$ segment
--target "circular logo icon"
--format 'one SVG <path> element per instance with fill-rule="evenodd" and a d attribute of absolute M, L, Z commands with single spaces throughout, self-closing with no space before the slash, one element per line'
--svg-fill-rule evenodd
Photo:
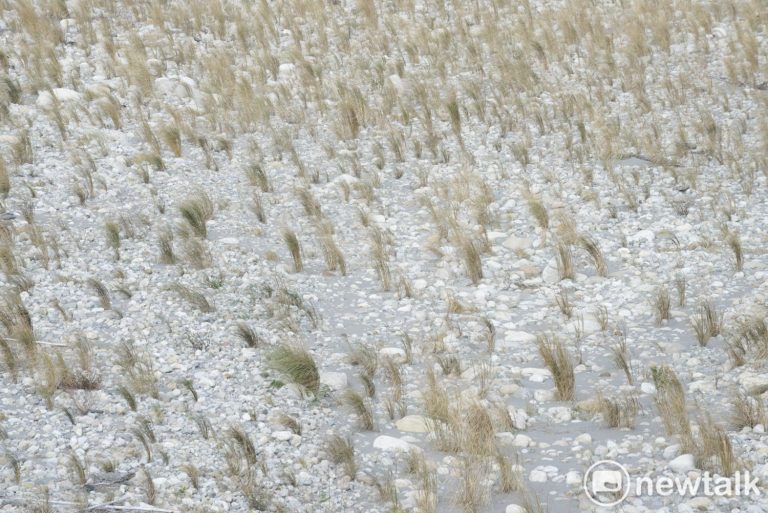
<path fill-rule="evenodd" d="M 612 460 L 602 460 L 591 465 L 584 475 L 583 482 L 583 487 L 587 496 L 594 504 L 604 507 L 609 507 L 617 505 L 626 499 L 630 490 L 630 479 L 629 474 L 624 466 Z"/>

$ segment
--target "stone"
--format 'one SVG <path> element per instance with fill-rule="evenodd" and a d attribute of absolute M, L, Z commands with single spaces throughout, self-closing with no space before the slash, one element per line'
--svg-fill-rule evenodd
<path fill-rule="evenodd" d="M 376 438 L 373 443 L 373 447 L 380 450 L 385 451 L 407 452 L 410 451 L 411 447 L 409 443 L 401 439 L 385 435 L 381 435 Z"/>
<path fill-rule="evenodd" d="M 678 456 L 669 462 L 669 468 L 674 471 L 682 474 L 694 469 L 695 467 L 695 457 L 691 454 L 683 454 Z"/>
<path fill-rule="evenodd" d="M 528 447 L 532 445 L 533 441 L 529 436 L 522 434 L 517 434 L 512 444 L 517 447 Z"/>
<path fill-rule="evenodd" d="M 429 431 L 426 417 L 419 415 L 408 415 L 398 420 L 395 424 L 397 429 L 402 432 L 419 433 L 425 433 Z"/>
<path fill-rule="evenodd" d="M 522 506 L 515 504 L 511 504 L 506 507 L 505 512 L 506 513 L 527 513 L 527 510 Z"/>
<path fill-rule="evenodd" d="M 321 384 L 325 385 L 335 390 L 341 390 L 347 387 L 348 383 L 347 375 L 342 372 L 320 372 L 320 380 Z"/>
<path fill-rule="evenodd" d="M 581 472 L 576 471 L 570 471 L 566 473 L 565 480 L 566 484 L 570 486 L 581 485 L 583 480 Z"/>
<path fill-rule="evenodd" d="M 533 470 L 529 475 L 529 480 L 532 482 L 542 483 L 547 482 L 548 478 L 546 472 L 539 470 Z"/>
<path fill-rule="evenodd" d="M 711 508 L 713 503 L 708 497 L 702 497 L 695 497 L 691 499 L 686 504 L 693 509 L 701 510 L 702 511 L 707 510 Z"/>

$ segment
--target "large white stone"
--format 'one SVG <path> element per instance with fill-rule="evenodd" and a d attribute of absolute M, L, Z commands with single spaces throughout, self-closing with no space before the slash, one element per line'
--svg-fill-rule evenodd
<path fill-rule="evenodd" d="M 680 473 L 686 473 L 691 470 L 695 469 L 695 460 L 693 454 L 683 454 L 670 461 L 669 466 L 673 471 Z"/>
<path fill-rule="evenodd" d="M 51 108 L 54 104 L 54 99 L 60 103 L 70 103 L 79 102 L 82 98 L 82 94 L 71 89 L 63 88 L 53 88 L 53 95 L 48 91 L 42 91 L 40 92 L 36 101 L 37 106 L 41 108 Z"/>
<path fill-rule="evenodd" d="M 424 433 L 429 431 L 426 417 L 419 415 L 408 415 L 398 420 L 395 424 L 398 430 L 403 432 L 420 433 Z"/>
<path fill-rule="evenodd" d="M 506 513 L 527 513 L 527 510 L 522 506 L 515 504 L 511 504 L 506 507 L 505 512 Z"/>
<path fill-rule="evenodd" d="M 496 341 L 496 348 L 500 350 L 518 349 L 526 347 L 536 342 L 536 336 L 530 333 L 519 331 L 508 331 L 504 333 L 504 338 Z"/>
<path fill-rule="evenodd" d="M 340 390 L 346 388 L 348 383 L 347 375 L 342 372 L 327 372 L 320 372 L 320 382 L 325 385 L 335 390 Z"/>
<path fill-rule="evenodd" d="M 376 438 L 373 443 L 374 448 L 385 451 L 401 451 L 406 452 L 410 451 L 411 447 L 409 443 L 401 439 L 385 435 L 381 435 Z"/>

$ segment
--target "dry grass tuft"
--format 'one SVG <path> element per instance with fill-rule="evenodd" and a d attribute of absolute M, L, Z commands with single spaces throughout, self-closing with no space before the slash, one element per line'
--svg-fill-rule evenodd
<path fill-rule="evenodd" d="M 200 190 L 187 198 L 180 203 L 178 207 L 180 213 L 190 230 L 197 236 L 203 238 L 207 238 L 207 222 L 213 218 L 214 210 L 214 203 L 205 191 Z"/>
<path fill-rule="evenodd" d="M 294 271 L 298 273 L 303 270 L 303 266 L 301 245 L 295 231 L 287 227 L 283 227 L 281 230 L 281 234 L 286 245 L 293 260 L 294 267 Z"/>
<path fill-rule="evenodd" d="M 554 380 L 557 391 L 557 396 L 560 401 L 570 401 L 574 399 L 575 385 L 575 379 L 572 360 L 568 352 L 563 344 L 557 337 L 546 335 L 538 335 L 537 340 L 539 353 L 543 359 L 545 364 L 550 371 Z"/>
<path fill-rule="evenodd" d="M 278 372 L 284 375 L 292 383 L 298 384 L 316 395 L 319 390 L 320 384 L 319 372 L 313 356 L 304 348 L 297 346 L 285 344 L 281 344 L 270 353 L 267 360 L 270 366 Z"/>
<path fill-rule="evenodd" d="M 351 439 L 342 437 L 339 435 L 333 435 L 326 441 L 326 450 L 332 462 L 337 465 L 341 465 L 346 475 L 355 480 L 357 472 L 357 464 L 355 460 L 355 450 Z"/>
<path fill-rule="evenodd" d="M 244 341 L 247 347 L 255 348 L 259 347 L 264 344 L 264 340 L 245 322 L 239 322 L 237 325 L 237 334 L 240 339 Z"/>
<path fill-rule="evenodd" d="M 652 300 L 652 307 L 656 324 L 661 325 L 666 320 L 670 320 L 670 312 L 671 302 L 668 290 L 666 286 L 661 286 L 656 292 Z"/>
<path fill-rule="evenodd" d="M 203 293 L 192 288 L 179 283 L 171 284 L 169 288 L 175 292 L 181 297 L 203 313 L 208 313 L 215 311 L 215 307 L 210 303 Z"/>
<path fill-rule="evenodd" d="M 597 241 L 587 235 L 581 235 L 578 239 L 579 244 L 589 255 L 592 259 L 596 270 L 597 275 L 603 277 L 607 276 L 607 266 L 601 249 Z"/>
<path fill-rule="evenodd" d="M 341 403 L 351 410 L 358 418 L 361 428 L 366 431 L 375 431 L 375 424 L 372 404 L 363 395 L 351 388 L 346 388 L 340 397 Z"/>
<path fill-rule="evenodd" d="M 668 366 L 653 366 L 650 371 L 657 391 L 655 401 L 660 416 L 666 431 L 669 435 L 678 435 L 684 451 L 689 452 L 695 450 L 695 445 L 692 431 L 687 411 L 684 389 L 673 369 Z"/>

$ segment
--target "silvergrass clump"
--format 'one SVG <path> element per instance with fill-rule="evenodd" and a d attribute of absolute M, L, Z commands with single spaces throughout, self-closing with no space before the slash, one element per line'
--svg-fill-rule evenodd
<path fill-rule="evenodd" d="M 226 435 L 227 440 L 232 442 L 237 454 L 244 459 L 248 467 L 252 467 L 258 464 L 258 458 L 256 449 L 250 437 L 241 426 L 232 426 L 227 430 Z"/>
<path fill-rule="evenodd" d="M 190 230 L 197 236 L 203 238 L 207 237 L 207 228 L 206 223 L 213 218 L 214 210 L 214 203 L 205 191 L 200 190 L 187 198 L 180 203 L 178 207 L 180 214 Z"/>
<path fill-rule="evenodd" d="M 622 332 L 616 345 L 611 349 L 613 356 L 613 360 L 617 367 L 623 371 L 629 385 L 633 385 L 634 381 L 632 365 L 625 334 Z"/>
<path fill-rule="evenodd" d="M 103 310 L 111 310 L 112 307 L 111 302 L 110 294 L 108 290 L 104 284 L 93 278 L 89 278 L 87 282 L 88 287 L 92 289 L 97 296 L 99 300 L 100 305 Z"/>
<path fill-rule="evenodd" d="M 361 428 L 366 431 L 373 431 L 375 427 L 373 408 L 369 401 L 363 395 L 351 388 L 346 388 L 340 398 L 341 403 L 351 410 L 358 418 Z"/>
<path fill-rule="evenodd" d="M 495 326 L 489 318 L 485 317 L 481 320 L 485 328 L 484 335 L 486 342 L 486 346 L 489 353 L 493 353 L 495 351 L 496 343 L 496 330 Z"/>
<path fill-rule="evenodd" d="M 477 457 L 473 455 L 465 455 L 459 459 L 460 464 L 459 469 L 459 479 L 454 499 L 456 503 L 464 513 L 478 513 L 482 510 L 482 506 L 488 502 L 489 489 L 486 483 L 490 467 L 488 460 L 484 458 Z"/>
<path fill-rule="evenodd" d="M 75 485 L 83 486 L 87 483 L 86 465 L 77 455 L 74 450 L 70 450 L 68 454 L 68 467 L 73 478 L 72 481 Z"/>
<path fill-rule="evenodd" d="M 0 196 L 5 199 L 8 195 L 11 189 L 10 177 L 4 161 L 0 156 Z"/>
<path fill-rule="evenodd" d="M 105 221 L 105 229 L 107 242 L 109 246 L 113 251 L 115 255 L 115 260 L 120 260 L 120 248 L 121 244 L 120 233 L 120 229 L 119 224 L 114 221 Z"/>
<path fill-rule="evenodd" d="M 389 253 L 384 235 L 378 227 L 372 226 L 369 231 L 370 235 L 370 255 L 373 261 L 375 269 L 380 281 L 383 290 L 388 291 L 391 289 L 392 277 L 389 265 Z"/>
<path fill-rule="evenodd" d="M 149 471 L 146 467 L 142 467 L 141 470 L 143 476 L 145 492 L 145 500 L 147 504 L 154 505 L 157 499 L 156 489 L 153 478 Z"/>
<path fill-rule="evenodd" d="M 516 460 L 510 461 L 512 459 L 507 456 L 497 447 L 494 457 L 495 462 L 499 470 L 499 479 L 498 483 L 500 492 L 504 494 L 518 491 L 523 487 L 524 479 L 519 469 L 520 467 Z"/>
<path fill-rule="evenodd" d="M 636 417 L 640 409 L 640 404 L 636 396 L 630 395 L 625 397 L 611 398 L 606 398 L 601 396 L 598 398 L 599 408 L 604 421 L 609 428 L 634 428 Z"/>
<path fill-rule="evenodd" d="M 670 319 L 670 310 L 671 302 L 669 292 L 666 286 L 661 286 L 656 292 L 652 300 L 652 307 L 656 324 L 661 325 L 663 321 Z"/>
<path fill-rule="evenodd" d="M 673 369 L 668 366 L 652 366 L 651 373 L 657 392 L 654 400 L 667 434 L 676 435 L 680 438 L 681 445 L 684 451 L 690 452 L 695 449 L 694 439 L 687 411 L 684 389 Z"/>
<path fill-rule="evenodd" d="M 681 307 L 685 306 L 686 300 L 686 278 L 683 276 L 677 276 L 674 281 L 675 286 L 677 293 L 678 302 L 678 306 Z"/>
<path fill-rule="evenodd" d="M 606 331 L 607 329 L 610 317 L 607 307 L 604 305 L 599 305 L 596 309 L 594 315 L 595 319 L 599 326 L 601 331 Z"/>
<path fill-rule="evenodd" d="M 525 196 L 529 211 L 536 222 L 539 228 L 545 231 L 549 229 L 549 216 L 547 211 L 540 198 L 539 198 L 533 194 L 528 193 Z"/>
<path fill-rule="evenodd" d="M 575 273 L 573 265 L 573 259 L 571 246 L 561 241 L 556 244 L 555 252 L 556 264 L 560 280 L 573 279 L 575 278 Z"/>
<path fill-rule="evenodd" d="M 705 413 L 699 420 L 699 443 L 696 454 L 699 464 L 704 468 L 709 468 L 724 476 L 731 476 L 739 468 L 740 464 L 733 451 L 733 448 L 727 430 L 713 421 L 709 413 Z"/>
<path fill-rule="evenodd" d="M 274 191 L 268 174 L 261 163 L 255 163 L 247 168 L 245 172 L 249 182 L 253 186 L 257 186 L 264 193 L 270 193 Z"/>
<path fill-rule="evenodd" d="M 301 272 L 303 269 L 302 254 L 301 245 L 295 231 L 287 227 L 283 227 L 281 230 L 281 234 L 292 258 L 295 272 Z"/>
<path fill-rule="evenodd" d="M 260 223 L 265 224 L 267 221 L 267 219 L 261 195 L 256 191 L 252 196 L 252 201 L 250 205 L 250 208 Z"/>
<path fill-rule="evenodd" d="M 291 382 L 303 387 L 316 395 L 319 390 L 320 384 L 320 379 L 318 370 L 314 359 L 310 353 L 305 349 L 299 346 L 285 344 L 281 344 L 270 353 L 267 360 L 270 366 L 278 372 L 284 375 Z"/>
<path fill-rule="evenodd" d="M 701 312 L 691 315 L 690 320 L 691 325 L 699 345 L 703 347 L 707 345 L 711 336 L 704 316 Z"/>
<path fill-rule="evenodd" d="M 190 481 L 190 483 L 195 490 L 199 489 L 200 476 L 200 472 L 198 468 L 194 464 L 190 463 L 183 463 L 180 468 L 187 476 Z"/>
<path fill-rule="evenodd" d="M 255 348 L 259 347 L 263 345 L 264 341 L 247 323 L 243 322 L 239 322 L 237 325 L 237 334 L 240 339 L 243 340 L 248 347 Z"/>
<path fill-rule="evenodd" d="M 575 379 L 572 359 L 571 358 L 563 343 L 556 336 L 542 335 L 537 336 L 537 342 L 539 353 L 543 359 L 545 364 L 551 373 L 557 390 L 557 398 L 562 401 L 570 401 L 574 399 L 575 383 Z"/>
<path fill-rule="evenodd" d="M 177 259 L 173 247 L 173 232 L 169 229 L 162 229 L 158 235 L 158 245 L 160 252 L 160 261 L 162 264 L 171 265 L 176 263 Z"/>
<path fill-rule="evenodd" d="M 183 299 L 202 312 L 207 313 L 215 311 L 215 308 L 202 293 L 192 288 L 179 283 L 173 283 L 169 288 L 178 294 Z"/>
<path fill-rule="evenodd" d="M 326 450 L 332 462 L 337 465 L 341 465 L 346 475 L 354 480 L 357 473 L 357 464 L 355 460 L 355 450 L 351 439 L 334 434 L 326 441 Z"/>
<path fill-rule="evenodd" d="M 563 288 L 555 297 L 555 301 L 562 314 L 568 319 L 572 318 L 573 312 L 573 306 L 570 300 L 567 290 Z"/>
<path fill-rule="evenodd" d="M 199 432 L 203 439 L 209 439 L 214 432 L 213 427 L 209 419 L 202 414 L 198 414 L 193 417 L 193 419 L 197 427 Z"/>
<path fill-rule="evenodd" d="M 322 251 L 325 262 L 328 271 L 334 271 L 338 270 L 342 276 L 346 276 L 346 261 L 342 252 L 339 248 L 333 236 L 334 232 L 333 227 L 329 222 L 320 222 L 318 225 L 319 239 L 322 247 Z"/>
<path fill-rule="evenodd" d="M 740 430 L 746 427 L 753 428 L 759 424 L 765 426 L 768 422 L 768 416 L 763 398 L 759 395 L 754 397 L 740 393 L 734 397 L 733 402 L 730 423 L 733 429 Z"/>
<path fill-rule="evenodd" d="M 287 414 L 283 413 L 279 413 L 275 419 L 275 422 L 282 426 L 287 428 L 295 434 L 300 435 L 302 434 L 302 426 L 299 420 Z"/>
<path fill-rule="evenodd" d="M 717 309 L 711 300 L 708 300 L 701 303 L 699 309 L 701 317 L 704 319 L 706 328 L 710 337 L 716 337 L 720 335 L 722 329 L 723 317 L 721 313 Z"/>
<path fill-rule="evenodd" d="M 743 269 L 743 250 L 740 237 L 738 233 L 734 232 L 729 232 L 726 236 L 726 242 L 733 254 L 734 258 L 734 264 L 736 272 L 741 272 Z"/>
<path fill-rule="evenodd" d="M 597 241 L 587 235 L 581 235 L 578 239 L 579 244 L 591 257 L 595 266 L 597 275 L 603 277 L 607 276 L 607 268 L 602 251 Z"/>

